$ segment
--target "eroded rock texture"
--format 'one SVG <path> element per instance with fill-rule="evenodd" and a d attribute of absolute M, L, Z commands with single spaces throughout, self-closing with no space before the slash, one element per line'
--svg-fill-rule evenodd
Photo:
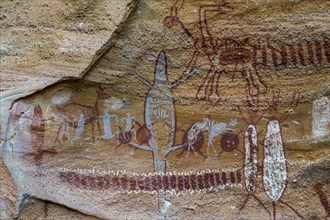
<path fill-rule="evenodd" d="M 59 82 L 12 103 L 5 125 L 5 139 L 2 149 L 2 157 L 5 165 L 8 196 L 3 197 L 8 216 L 17 216 L 24 219 L 46 216 L 51 212 L 50 218 L 81 218 L 84 213 L 86 218 L 121 219 L 186 219 L 319 219 L 329 217 L 329 87 L 330 55 L 329 22 L 329 3 L 322 1 L 199 1 L 142 1 L 127 3 L 123 17 L 110 14 L 120 20 L 128 17 L 111 38 L 107 37 L 108 48 L 96 62 L 83 51 L 69 45 L 68 50 L 83 57 L 73 61 L 85 66 L 89 71 L 79 71 L 80 79 Z M 97 21 L 98 27 L 108 26 L 106 22 L 87 15 L 97 15 L 98 9 L 114 11 L 117 6 L 106 1 L 92 1 L 64 9 L 67 26 L 73 28 L 77 22 Z M 89 28 L 85 35 L 95 42 L 100 38 L 89 33 Z M 109 3 L 110 10 L 101 6 Z M 78 29 L 86 26 L 78 24 Z M 66 213 L 62 217 L 56 213 Z"/>
<path fill-rule="evenodd" d="M 69 78 L 80 78 L 90 67 L 113 43 L 116 33 L 119 31 L 136 4 L 136 1 L 127 0 L 123 1 L 110 1 L 105 0 L 91 1 L 87 0 L 71 1 L 54 0 L 14 1 L 2 1 L 1 8 L 1 16 L 0 20 L 1 24 L 1 41 L 0 45 L 1 63 L 0 75 L 1 79 L 1 122 L 0 133 L 2 138 L 4 136 L 5 128 L 4 124 L 8 116 L 8 110 L 15 99 L 26 96 L 58 81 Z"/>

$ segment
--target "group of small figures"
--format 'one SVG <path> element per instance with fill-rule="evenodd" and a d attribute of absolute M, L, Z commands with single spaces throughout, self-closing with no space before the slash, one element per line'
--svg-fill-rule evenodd
<path fill-rule="evenodd" d="M 209 157 L 209 148 L 212 148 L 214 152 L 214 155 L 219 156 L 223 152 L 229 152 L 233 151 L 238 148 L 239 138 L 238 134 L 228 128 L 236 125 L 236 120 L 232 120 L 228 123 L 220 122 L 222 123 L 216 123 L 208 118 L 204 118 L 202 122 L 193 123 L 187 130 L 178 129 L 184 132 L 182 139 L 182 144 L 186 144 L 182 149 L 181 153 L 177 154 L 180 156 L 187 150 L 187 158 L 191 152 L 202 155 L 205 158 L 209 158 L 201 152 L 204 142 L 204 133 L 208 131 L 207 153 Z M 129 144 L 134 136 L 139 144 L 148 144 L 150 137 L 150 132 L 146 125 L 147 124 L 140 125 L 142 124 L 134 120 L 133 123 L 128 124 L 134 126 L 129 129 L 126 122 L 126 129 L 123 131 L 119 126 L 120 132 L 118 136 L 118 144 L 116 148 L 123 144 Z M 220 145 L 222 149 L 220 153 L 216 150 L 213 144 L 214 138 L 222 134 Z M 135 131 L 134 124 L 136 124 L 140 127 Z"/>
<path fill-rule="evenodd" d="M 188 129 L 184 130 L 180 128 L 178 130 L 184 132 L 182 139 L 182 144 L 186 143 L 186 145 L 178 156 L 181 156 L 186 150 L 188 158 L 190 152 L 201 154 L 204 158 L 208 158 L 210 155 L 209 149 L 212 148 L 214 155 L 218 156 L 223 152 L 230 152 L 237 150 L 239 142 L 239 134 L 230 128 L 235 126 L 237 123 L 235 119 L 233 119 L 228 123 L 222 122 L 218 123 L 206 117 L 202 122 L 193 123 Z M 116 149 L 124 144 L 129 144 L 134 139 L 140 144 L 148 144 L 150 137 L 150 132 L 146 125 L 138 122 L 134 117 L 127 113 L 127 116 L 121 119 L 124 129 L 119 124 L 118 115 L 109 115 L 108 111 L 105 111 L 103 116 L 99 116 L 95 121 L 98 125 L 100 119 L 103 121 L 103 134 L 99 136 L 96 136 L 96 139 L 111 139 L 117 137 L 117 144 Z M 81 139 L 84 133 L 86 117 L 82 114 L 81 114 L 78 120 L 75 120 L 74 126 L 71 127 L 76 129 L 75 136 L 71 141 L 73 141 Z M 62 133 L 68 141 L 69 132 L 68 131 L 69 126 L 65 120 L 62 123 Z M 221 153 L 217 151 L 213 144 L 215 138 L 222 134 L 219 144 L 222 150 Z M 205 136 L 206 131 L 208 133 L 207 150 L 207 157 L 201 150 L 204 144 Z M 113 127 L 118 128 L 113 132 Z M 137 125 L 137 130 L 135 127 Z M 59 140 L 57 136 L 57 141 Z"/>

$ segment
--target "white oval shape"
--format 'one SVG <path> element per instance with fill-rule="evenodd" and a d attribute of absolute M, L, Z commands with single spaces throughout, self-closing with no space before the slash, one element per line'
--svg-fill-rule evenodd
<path fill-rule="evenodd" d="M 250 124 L 247 128 L 244 135 L 245 156 L 244 167 L 245 182 L 246 190 L 250 193 L 254 193 L 256 190 L 257 170 L 258 168 L 258 148 L 257 131 L 255 126 Z"/>
<path fill-rule="evenodd" d="M 263 173 L 263 177 L 264 189 L 266 193 L 274 202 L 280 199 L 284 191 L 286 184 L 287 174 L 286 161 L 284 153 L 283 144 L 279 122 L 278 120 L 273 120 L 268 123 L 266 135 L 264 143 L 264 154 Z"/>
<path fill-rule="evenodd" d="M 329 137 L 330 131 L 329 127 L 330 119 L 330 103 L 328 98 L 326 97 L 322 97 L 322 98 L 315 100 L 313 104 L 313 108 L 312 115 L 313 119 L 312 124 L 313 139 L 318 141 L 322 141 L 322 138 L 327 137 Z"/>
<path fill-rule="evenodd" d="M 163 50 L 159 55 L 157 61 L 155 69 L 155 75 L 154 82 L 152 86 L 148 92 L 146 99 L 145 108 L 145 121 L 146 125 L 150 132 L 151 136 L 149 140 L 149 146 L 154 150 L 158 149 L 161 154 L 165 153 L 165 149 L 172 147 L 174 143 L 175 137 L 175 120 L 174 99 L 170 84 L 167 77 L 167 68 L 166 55 Z"/>

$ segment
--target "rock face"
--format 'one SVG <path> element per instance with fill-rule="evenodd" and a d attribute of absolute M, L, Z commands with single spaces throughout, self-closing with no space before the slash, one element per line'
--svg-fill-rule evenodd
<path fill-rule="evenodd" d="M 26 220 L 31 219 L 76 219 L 91 220 L 95 220 L 99 218 L 97 218 L 92 216 L 88 216 L 83 214 L 58 205 L 47 201 L 43 201 L 31 198 L 28 198 L 25 203 L 21 206 L 19 217 L 20 215 L 20 219 Z"/>
<path fill-rule="evenodd" d="M 1 213 L 0 217 L 3 219 L 10 218 L 15 212 L 15 206 L 17 201 L 16 198 L 16 185 L 13 181 L 12 177 L 7 168 L 4 164 L 2 160 L 1 161 L 1 180 L 0 178 L 1 187 L 0 191 L 1 193 L 0 200 L 1 210 L 0 208 Z"/>
<path fill-rule="evenodd" d="M 0 129 L 1 137 L 4 136 L 5 127 L 3 125 L 8 117 L 8 110 L 13 100 L 26 96 L 58 81 L 69 78 L 80 78 L 100 56 L 112 45 L 116 35 L 133 9 L 136 1 L 128 0 L 123 1 L 119 0 L 110 2 L 106 0 L 92 1 L 81 0 L 73 2 L 68 2 L 60 0 L 32 1 L 25 2 L 17 1 L 10 1 L 4 0 L 1 6 L 1 16 L 0 20 L 1 24 L 1 41 L 0 45 L 1 63 L 0 75 L 1 79 L 1 125 Z"/>
<path fill-rule="evenodd" d="M 125 14 L 130 11 L 132 1 L 114 1 L 110 2 L 101 0 L 99 1 L 82 1 L 69 2 L 58 0 L 48 0 L 44 1 L 31 1 L 27 2 L 15 1 L 3 1 L 2 8 L 1 27 L 2 37 L 0 50 L 2 57 L 1 77 L 5 80 L 1 90 L 17 89 L 16 83 L 19 82 L 23 86 L 27 86 L 38 83 L 48 85 L 63 77 L 76 77 L 81 76 L 84 70 L 97 59 L 97 55 L 103 54 L 100 50 L 109 40 L 112 34 L 125 19 Z"/>
<path fill-rule="evenodd" d="M 49 85 L 66 78 L 80 78 L 100 56 L 112 45 L 116 35 L 136 4 L 136 1 L 96 1 L 82 1 L 68 2 L 60 0 L 37 1 L 2 1 L 0 9 L 1 13 L 0 22 L 1 40 L 0 44 L 1 66 L 0 72 L 1 86 L 0 91 L 1 95 L 0 120 L 1 150 L 5 140 L 7 123 L 11 106 L 15 100 L 40 90 Z M 9 197 L 15 198 L 11 189 L 14 185 L 6 173 L 6 167 L 1 165 L 2 173 L 1 186 L 9 186 L 9 188 L 0 187 L 10 194 L 0 193 Z M 15 205 L 9 209 L 6 199 L 1 199 L 1 218 L 7 219 L 15 212 Z"/>
<path fill-rule="evenodd" d="M 100 0 L 72 4 L 62 1 L 49 1 L 33 4 L 6 2 L 2 10 L 17 9 L 16 23 L 9 23 L 12 13 L 4 18 L 5 42 L 4 70 L 9 72 L 30 69 L 47 87 L 36 85 L 38 92 L 33 92 L 30 87 L 19 90 L 6 78 L 2 101 L 7 103 L 9 111 L 2 113 L 2 135 L 4 139 L 2 152 L 5 188 L 1 203 L 7 212 L 4 218 L 18 217 L 26 219 L 45 216 L 52 209 L 50 218 L 62 218 L 55 213 L 65 213 L 66 218 L 85 218 L 122 219 L 192 218 L 197 219 L 267 219 L 320 218 L 329 217 L 329 119 L 330 30 L 329 3 L 322 1 L 232 1 L 228 3 L 224 1 L 119 1 L 111 2 Z M 35 32 L 27 30 L 27 39 L 44 36 L 44 32 L 60 34 L 44 39 L 43 50 L 39 51 L 36 45 L 14 42 L 9 33 L 21 27 L 39 29 Z M 33 13 L 26 13 L 26 19 L 21 20 L 21 15 L 35 7 L 44 18 L 38 20 Z M 21 53 L 15 59 L 6 45 L 14 45 Z M 53 68 L 64 73 L 56 76 L 42 74 Z M 82 77 L 54 83 L 66 76 Z M 21 76 L 33 78 L 32 74 L 15 75 L 19 81 Z M 66 63 L 64 68 L 57 66 L 57 62 Z M 59 7 L 64 10 L 48 10 Z M 47 82 L 48 77 L 57 79 Z M 71 211 L 60 206 L 70 207 Z"/>

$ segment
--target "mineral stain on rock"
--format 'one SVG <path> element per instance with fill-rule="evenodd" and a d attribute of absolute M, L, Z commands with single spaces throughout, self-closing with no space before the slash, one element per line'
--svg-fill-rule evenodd
<path fill-rule="evenodd" d="M 44 154 L 49 154 L 53 155 L 56 154 L 56 150 L 52 150 L 44 149 L 44 135 L 46 130 L 45 128 L 45 124 L 47 120 L 43 118 L 43 112 L 41 107 L 39 103 L 36 103 L 34 107 L 33 113 L 33 117 L 32 118 L 26 117 L 24 118 L 31 120 L 30 132 L 31 138 L 32 152 L 30 153 L 25 154 L 28 155 L 33 155 L 34 157 L 35 165 L 40 166 L 42 162 L 42 158 Z"/>
<path fill-rule="evenodd" d="M 32 95 L 23 97 L 12 105 L 9 119 L 0 119 L 7 127 L 2 148 L 2 157 L 8 170 L 8 198 L 4 199 L 10 216 L 16 211 L 21 219 L 42 218 L 93 218 L 85 215 L 92 215 L 103 219 L 126 218 L 156 219 L 160 218 L 229 219 L 255 219 L 267 217 L 274 219 L 329 217 L 327 163 L 316 164 L 329 158 L 329 149 L 324 147 L 329 141 L 329 97 L 328 78 L 330 65 L 328 12 L 325 1 L 300 1 L 288 3 L 280 1 L 203 1 L 115 1 L 110 4 L 102 0 L 76 5 L 59 1 L 47 1 L 38 6 L 38 21 L 34 21 L 35 13 L 28 13 L 24 21 L 11 10 L 32 11 L 34 4 L 5 2 L 6 16 L 13 19 L 4 18 L 6 31 L 4 59 L 6 88 L 17 87 L 9 77 L 16 76 L 15 81 L 24 83 L 52 78 L 47 84 L 54 82 L 61 76 L 85 76 L 80 80 L 64 80 L 36 93 L 31 92 L 33 88 L 19 90 L 0 99 L 8 100 L 25 91 Z M 60 5 L 65 19 L 58 19 L 50 10 Z M 24 28 L 37 30 L 27 36 L 19 36 L 22 40 L 18 42 L 12 33 L 27 33 Z M 22 45 L 33 50 L 16 52 Z M 290 104 L 292 93 L 301 97 Z M 12 72 L 30 73 L 28 78 Z M 37 38 L 46 28 L 41 41 Z M 36 38 L 26 45 L 25 39 Z M 297 125 L 305 128 L 296 132 Z M 68 210 L 53 203 L 72 208 Z M 48 27 L 41 19 L 47 18 Z M 315 202 L 305 203 L 315 197 Z M 289 117 L 292 123 L 283 121 Z M 37 50 L 42 54 L 33 56 Z M 44 201 L 33 200 L 33 196 Z M 239 117 L 246 114 L 249 118 Z M 21 199 L 28 195 L 28 200 Z"/>

